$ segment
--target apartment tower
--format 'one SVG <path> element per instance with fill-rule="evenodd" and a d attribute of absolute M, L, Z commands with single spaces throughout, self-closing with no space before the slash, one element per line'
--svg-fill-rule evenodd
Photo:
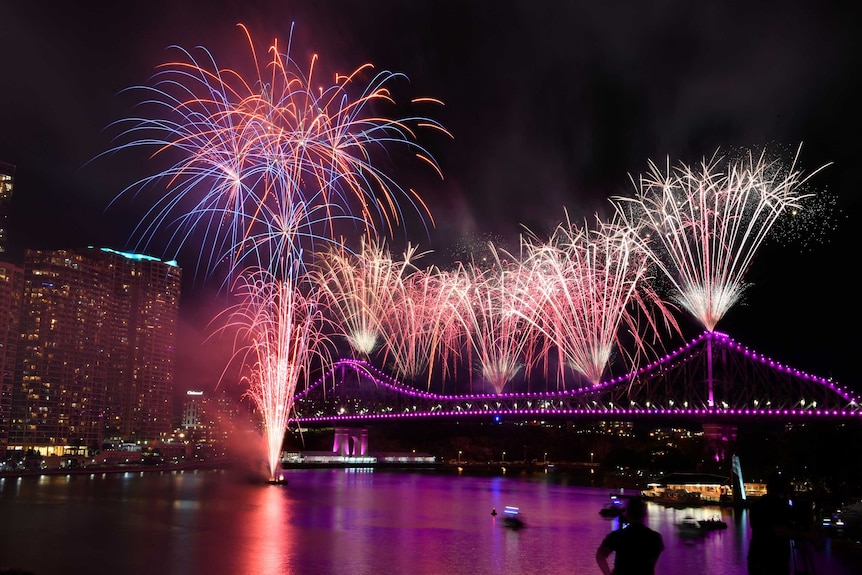
<path fill-rule="evenodd" d="M 174 263 L 139 254 L 125 253 L 105 248 L 65 250 L 26 250 L 23 271 L 22 309 L 9 430 L 9 449 L 35 450 L 44 455 L 89 455 L 107 440 L 116 438 L 141 443 L 168 437 L 172 430 L 174 361 L 182 272 Z"/>
<path fill-rule="evenodd" d="M 19 335 L 23 278 L 23 269 L 12 264 L 0 261 L 0 461 L 5 460 L 11 419 L 12 405 L 12 394 Z"/>

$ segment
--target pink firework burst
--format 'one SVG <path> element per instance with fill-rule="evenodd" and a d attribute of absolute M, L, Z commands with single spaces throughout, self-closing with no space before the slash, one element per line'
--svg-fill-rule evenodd
<path fill-rule="evenodd" d="M 606 224 L 597 218 L 595 228 L 574 226 L 568 219 L 557 227 L 548 242 L 542 243 L 534 237 L 526 238 L 524 248 L 531 277 L 529 283 L 535 287 L 523 294 L 533 312 L 526 317 L 547 340 L 549 347 L 557 350 L 558 381 L 564 381 L 564 370 L 568 365 L 594 385 L 600 382 L 614 351 L 627 355 L 630 364 L 636 364 L 638 355 L 649 350 L 652 345 L 644 333 L 645 324 L 652 328 L 653 342 L 661 320 L 665 327 L 678 328 L 669 308 L 648 282 L 648 256 L 638 240 L 634 230 L 615 221 Z"/>
<path fill-rule="evenodd" d="M 393 260 L 384 242 L 363 237 L 360 251 L 355 253 L 342 246 L 334 246 L 319 255 L 315 268 L 310 271 L 310 280 L 315 286 L 322 300 L 326 301 L 335 323 L 354 351 L 366 357 L 372 354 L 382 343 L 386 315 L 392 314 L 394 307 L 394 299 L 401 288 L 405 276 L 415 269 L 413 261 L 423 256 L 415 246 L 408 246 L 401 261 Z"/>
<path fill-rule="evenodd" d="M 456 308 L 466 336 L 469 356 L 473 362 L 478 362 L 478 370 L 485 381 L 489 382 L 498 394 L 525 366 L 525 355 L 531 348 L 532 339 L 536 334 L 532 328 L 535 309 L 530 307 L 522 294 L 531 288 L 530 277 L 518 259 L 490 244 L 484 261 L 480 263 L 472 262 L 461 267 L 460 273 L 465 289 L 454 292 L 461 296 Z"/>

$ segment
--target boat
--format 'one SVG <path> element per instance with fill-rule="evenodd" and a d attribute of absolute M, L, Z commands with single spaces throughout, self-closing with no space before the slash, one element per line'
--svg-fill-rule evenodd
<path fill-rule="evenodd" d="M 705 531 L 711 531 L 725 529 L 728 527 L 726 522 L 722 521 L 718 516 L 714 516 L 714 517 L 697 521 L 700 527 Z"/>
<path fill-rule="evenodd" d="M 506 506 L 504 510 L 504 516 L 503 525 L 508 528 L 516 530 L 523 528 L 525 524 L 522 518 L 518 507 Z"/>
<path fill-rule="evenodd" d="M 700 523 L 691 516 L 686 516 L 677 526 L 678 532 L 681 537 L 688 538 L 695 538 L 703 536 L 705 532 L 704 528 L 701 527 Z"/>
<path fill-rule="evenodd" d="M 598 513 L 603 517 L 607 517 L 611 518 L 623 516 L 625 510 L 621 507 L 615 506 L 613 504 L 609 504 L 601 509 Z"/>
<path fill-rule="evenodd" d="M 604 517 L 620 517 L 625 511 L 623 501 L 615 495 L 611 495 L 610 500 L 599 512 L 600 515 Z"/>
<path fill-rule="evenodd" d="M 688 507 L 701 506 L 704 502 L 700 493 L 695 491 L 689 491 L 685 489 L 667 489 L 658 495 L 649 496 L 651 501 L 661 504 L 681 509 Z"/>
<path fill-rule="evenodd" d="M 279 468 L 267 482 L 268 484 L 273 485 L 280 485 L 284 486 L 288 485 L 288 480 L 284 470 Z"/>
<path fill-rule="evenodd" d="M 730 500 L 732 496 L 732 487 L 729 478 L 720 475 L 696 473 L 674 473 L 664 477 L 658 481 L 649 484 L 647 489 L 642 491 L 642 495 L 654 502 L 678 508 L 692 507 L 704 505 L 717 505 Z"/>

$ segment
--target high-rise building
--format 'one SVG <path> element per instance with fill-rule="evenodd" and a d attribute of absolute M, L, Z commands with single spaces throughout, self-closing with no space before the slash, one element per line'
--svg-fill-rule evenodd
<path fill-rule="evenodd" d="M 230 448 L 230 440 L 243 430 L 253 429 L 252 425 L 243 421 L 241 415 L 243 411 L 238 403 L 229 397 L 223 390 L 212 392 L 189 390 L 183 403 L 180 429 L 184 436 L 184 440 L 194 446 L 194 453 L 196 457 L 206 458 L 227 456 Z M 237 445 L 243 440 L 236 440 Z"/>
<path fill-rule="evenodd" d="M 0 254 L 4 253 L 7 249 L 9 215 L 11 207 L 11 201 L 13 190 L 15 166 L 11 164 L 0 162 Z"/>
<path fill-rule="evenodd" d="M 0 261 L 0 461 L 5 460 L 11 417 L 12 395 L 16 356 L 19 334 L 19 325 L 23 279 L 23 269 L 14 265 Z"/>
<path fill-rule="evenodd" d="M 28 250 L 25 254 L 20 338 L 12 399 L 12 417 L 9 434 L 9 449 L 33 449 L 44 455 L 86 455 L 99 448 L 104 440 L 113 438 L 142 443 L 170 436 L 172 429 L 174 358 L 182 271 L 173 263 L 147 256 L 104 249 L 89 248 L 77 250 Z"/>

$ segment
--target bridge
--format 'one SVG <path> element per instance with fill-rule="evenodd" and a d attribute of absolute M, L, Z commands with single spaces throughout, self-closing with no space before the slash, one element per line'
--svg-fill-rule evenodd
<path fill-rule="evenodd" d="M 579 419 L 584 418 L 625 420 L 646 417 L 733 423 L 751 419 L 771 418 L 789 420 L 862 420 L 862 410 L 857 394 L 831 380 L 814 376 L 775 361 L 744 346 L 722 333 L 707 331 L 664 357 L 623 376 L 591 386 L 565 391 L 462 395 L 454 395 L 421 390 L 399 381 L 367 362 L 353 359 L 341 359 L 322 377 L 295 396 L 295 422 L 308 426 L 364 424 L 391 419 L 447 419 L 504 418 L 511 420 Z"/>

